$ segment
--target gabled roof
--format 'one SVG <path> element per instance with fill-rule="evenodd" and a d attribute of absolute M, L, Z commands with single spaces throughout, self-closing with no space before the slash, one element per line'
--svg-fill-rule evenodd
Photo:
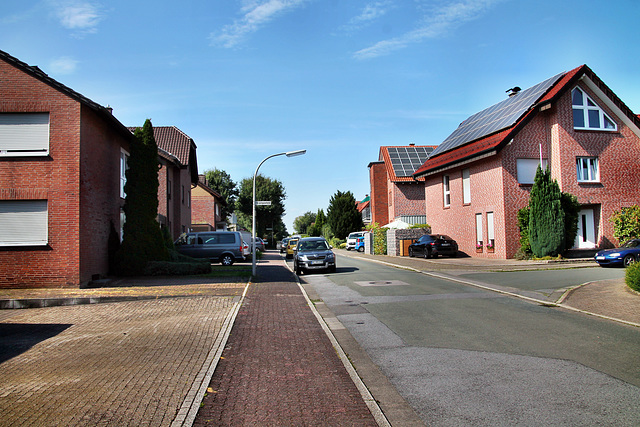
<path fill-rule="evenodd" d="M 205 175 L 199 175 L 198 177 L 198 181 L 197 186 L 201 188 L 215 198 L 217 198 L 219 202 L 225 205 L 226 205 L 226 200 L 223 199 L 221 195 L 210 187 L 209 186 L 206 178 Z"/>
<path fill-rule="evenodd" d="M 415 181 L 412 176 L 415 172 L 427 159 L 432 151 L 433 152 L 436 146 L 422 146 L 410 145 L 408 146 L 384 146 L 380 147 L 379 156 L 379 160 L 384 162 L 388 177 L 393 182 L 411 182 Z"/>
<path fill-rule="evenodd" d="M 481 158 L 497 154 L 541 109 L 554 102 L 565 93 L 573 88 L 577 81 L 585 77 L 609 99 L 637 129 L 640 129 L 640 117 L 634 114 L 595 74 L 588 66 L 583 65 L 568 72 L 559 74 L 512 97 L 516 99 L 525 93 L 529 95 L 524 102 L 517 103 L 512 100 L 503 101 L 476 114 L 464 121 L 454 133 L 444 141 L 448 143 L 434 151 L 427 160 L 414 174 L 415 178 L 423 177 L 455 165 L 463 164 Z M 473 121 L 481 125 L 483 116 L 495 124 L 483 127 L 487 132 L 480 131 L 474 134 Z M 463 133 L 470 137 L 465 138 L 455 138 Z M 502 110 L 502 114 L 493 114 Z"/>
<path fill-rule="evenodd" d="M 172 157 L 178 160 L 179 166 L 184 167 L 189 166 L 191 171 L 191 181 L 194 185 L 198 183 L 198 173 L 197 168 L 196 145 L 192 138 L 191 138 L 175 126 L 153 126 L 154 135 L 160 154 L 168 153 L 169 159 L 173 161 Z M 129 130 L 132 132 L 137 128 L 135 127 L 129 127 Z"/>
<path fill-rule="evenodd" d="M 129 139 L 130 135 L 125 126 L 113 116 L 111 108 L 102 106 L 88 98 L 57 81 L 49 76 L 36 66 L 31 66 L 21 61 L 5 52 L 0 49 L 0 60 L 2 60 L 30 76 L 42 82 L 80 103 L 95 111 L 97 114 L 110 123 L 125 136 Z"/>

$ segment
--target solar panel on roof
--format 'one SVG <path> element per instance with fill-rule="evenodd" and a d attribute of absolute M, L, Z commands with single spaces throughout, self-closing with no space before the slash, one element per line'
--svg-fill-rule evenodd
<path fill-rule="evenodd" d="M 391 165 L 395 173 L 396 177 L 410 177 L 426 160 L 430 151 L 432 151 L 432 148 L 408 146 L 410 147 L 386 147 L 391 161 Z"/>
<path fill-rule="evenodd" d="M 541 96 L 545 94 L 548 90 L 564 73 L 561 73 L 525 90 L 471 116 L 461 123 L 459 127 L 432 152 L 432 156 L 445 152 L 472 141 L 476 140 L 514 125 L 519 119 Z"/>

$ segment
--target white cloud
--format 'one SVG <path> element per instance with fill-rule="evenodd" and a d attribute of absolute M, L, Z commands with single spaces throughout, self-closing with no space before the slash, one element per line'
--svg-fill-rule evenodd
<path fill-rule="evenodd" d="M 61 57 L 51 62 L 50 67 L 53 74 L 63 75 L 67 74 L 71 74 L 75 71 L 77 67 L 78 61 L 70 57 Z"/>
<path fill-rule="evenodd" d="M 371 2 L 365 5 L 360 14 L 352 18 L 343 28 L 345 31 L 355 31 L 368 25 L 385 15 L 389 10 L 395 7 L 392 1 L 388 0 L 377 1 Z"/>
<path fill-rule="evenodd" d="M 234 47 L 240 43 L 247 35 L 257 31 L 263 26 L 274 19 L 277 16 L 288 11 L 297 8 L 303 4 L 308 0 L 252 0 L 244 3 L 246 4 L 241 8 L 242 16 L 234 21 L 234 23 L 224 26 L 220 32 L 211 34 L 212 44 L 228 48 Z"/>
<path fill-rule="evenodd" d="M 55 2 L 51 4 L 55 9 L 55 13 L 62 26 L 67 29 L 72 30 L 77 34 L 96 33 L 98 25 L 103 18 L 100 6 L 94 3 L 79 1 L 65 1 L 63 2 Z"/>
<path fill-rule="evenodd" d="M 458 0 L 458 1 L 448 4 L 426 14 L 422 24 L 414 30 L 394 38 L 380 41 L 371 46 L 355 52 L 354 57 L 357 59 L 368 59 L 386 55 L 392 52 L 406 47 L 411 44 L 418 43 L 426 39 L 430 39 L 445 36 L 447 33 L 465 23 L 478 18 L 485 12 L 496 4 L 504 0 Z"/>

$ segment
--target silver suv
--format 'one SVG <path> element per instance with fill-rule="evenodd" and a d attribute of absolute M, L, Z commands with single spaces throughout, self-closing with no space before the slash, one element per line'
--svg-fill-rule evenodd
<path fill-rule="evenodd" d="M 297 247 L 294 256 L 294 270 L 299 276 L 303 271 L 319 269 L 327 270 L 331 272 L 336 272 L 336 263 L 335 256 L 331 249 L 333 249 L 323 237 L 308 237 L 298 240 Z"/>
<path fill-rule="evenodd" d="M 193 258 L 203 258 L 208 259 L 212 262 L 219 262 L 224 265 L 228 266 L 232 265 L 235 261 L 243 261 L 245 258 L 243 247 L 244 242 L 239 232 L 222 231 L 220 232 L 200 232 L 184 233 L 175 241 L 176 250 L 180 253 Z"/>

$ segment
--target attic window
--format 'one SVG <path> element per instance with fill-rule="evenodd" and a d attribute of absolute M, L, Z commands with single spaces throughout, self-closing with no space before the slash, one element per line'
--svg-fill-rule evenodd
<path fill-rule="evenodd" d="M 617 131 L 617 126 L 601 108 L 584 92 L 577 87 L 572 90 L 572 105 L 573 111 L 574 129 L 596 130 Z"/>

